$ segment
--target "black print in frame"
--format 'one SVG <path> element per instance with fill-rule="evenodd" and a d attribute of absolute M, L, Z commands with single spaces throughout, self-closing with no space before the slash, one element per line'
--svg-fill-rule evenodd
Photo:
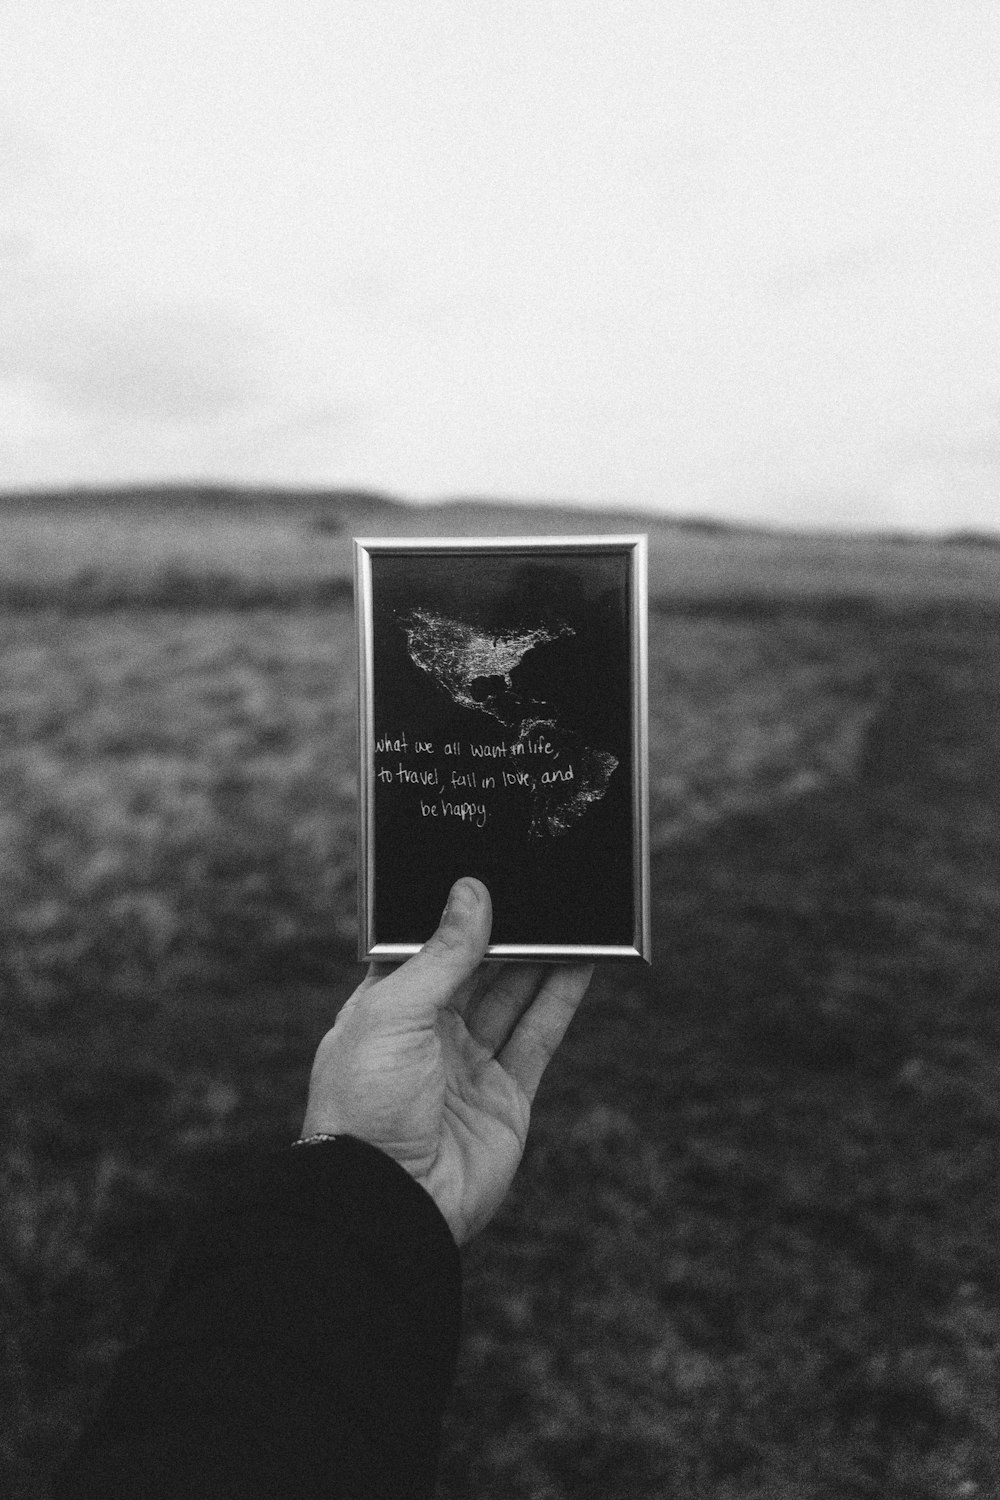
<path fill-rule="evenodd" d="M 504 550 L 471 548 L 468 552 L 370 551 L 372 680 L 371 765 L 374 929 L 377 943 L 420 943 L 435 929 L 451 882 L 463 873 L 477 876 L 489 886 L 494 904 L 493 944 L 631 947 L 636 931 L 631 554 L 628 550 Z"/>

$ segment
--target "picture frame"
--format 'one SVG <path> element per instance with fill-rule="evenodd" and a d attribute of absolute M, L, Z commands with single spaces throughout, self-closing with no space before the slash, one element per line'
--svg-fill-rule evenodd
<path fill-rule="evenodd" d="M 493 929 L 488 960 L 650 960 L 648 757 L 647 537 L 614 535 L 354 539 L 359 745 L 358 948 L 361 960 L 400 961 L 415 953 L 437 927 L 451 884 L 464 874 L 482 878 L 492 894 Z"/>

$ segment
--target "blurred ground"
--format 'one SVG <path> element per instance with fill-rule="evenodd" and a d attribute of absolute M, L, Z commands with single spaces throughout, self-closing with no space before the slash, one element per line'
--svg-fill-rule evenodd
<path fill-rule="evenodd" d="M 651 627 L 655 967 L 604 970 L 540 1092 L 526 1165 L 498 1221 L 467 1253 L 467 1325 L 461 1376 L 449 1417 L 441 1499 L 688 1496 L 727 1500 L 1000 1495 L 996 1387 L 998 1338 L 998 814 L 1000 619 L 965 596 L 866 603 L 843 570 L 810 597 L 685 601 L 657 592 Z M 321 606 L 312 583 L 271 598 L 241 554 L 210 568 L 193 551 L 182 566 L 169 552 L 139 575 L 106 560 L 75 595 L 64 583 L 11 598 L 0 622 L 0 985 L 0 1494 L 31 1500 L 90 1408 L 120 1346 L 140 1326 L 186 1215 L 232 1155 L 296 1133 L 313 1046 L 353 983 L 353 685 L 349 611 L 340 589 Z"/>

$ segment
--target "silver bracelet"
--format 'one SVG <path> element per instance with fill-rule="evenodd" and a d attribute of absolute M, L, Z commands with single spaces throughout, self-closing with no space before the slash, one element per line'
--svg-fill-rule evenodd
<path fill-rule="evenodd" d="M 302 1146 L 325 1142 L 335 1141 L 341 1138 L 336 1134 L 317 1133 L 311 1135 L 299 1138 L 292 1142 L 292 1146 Z"/>

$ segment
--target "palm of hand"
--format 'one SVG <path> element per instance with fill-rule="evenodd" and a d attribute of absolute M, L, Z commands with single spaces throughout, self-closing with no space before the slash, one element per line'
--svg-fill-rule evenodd
<path fill-rule="evenodd" d="M 471 1237 L 491 1219 L 508 1191 L 524 1150 L 531 1107 L 523 1090 L 486 1048 L 471 1035 L 462 1016 L 448 1008 L 439 1016 L 438 1033 L 442 1085 L 428 1101 L 429 1152 L 424 1169 L 413 1173 L 437 1201 L 460 1243 Z"/>
<path fill-rule="evenodd" d="M 444 1005 L 406 984 L 408 964 L 384 977 L 370 976 L 353 995 L 320 1046 L 314 1067 L 305 1130 L 354 1134 L 390 1154 L 431 1194 L 461 1244 L 487 1223 L 505 1196 L 523 1153 L 533 1095 L 543 1071 L 587 987 L 589 966 L 485 965 L 475 975 L 450 990 Z"/>

